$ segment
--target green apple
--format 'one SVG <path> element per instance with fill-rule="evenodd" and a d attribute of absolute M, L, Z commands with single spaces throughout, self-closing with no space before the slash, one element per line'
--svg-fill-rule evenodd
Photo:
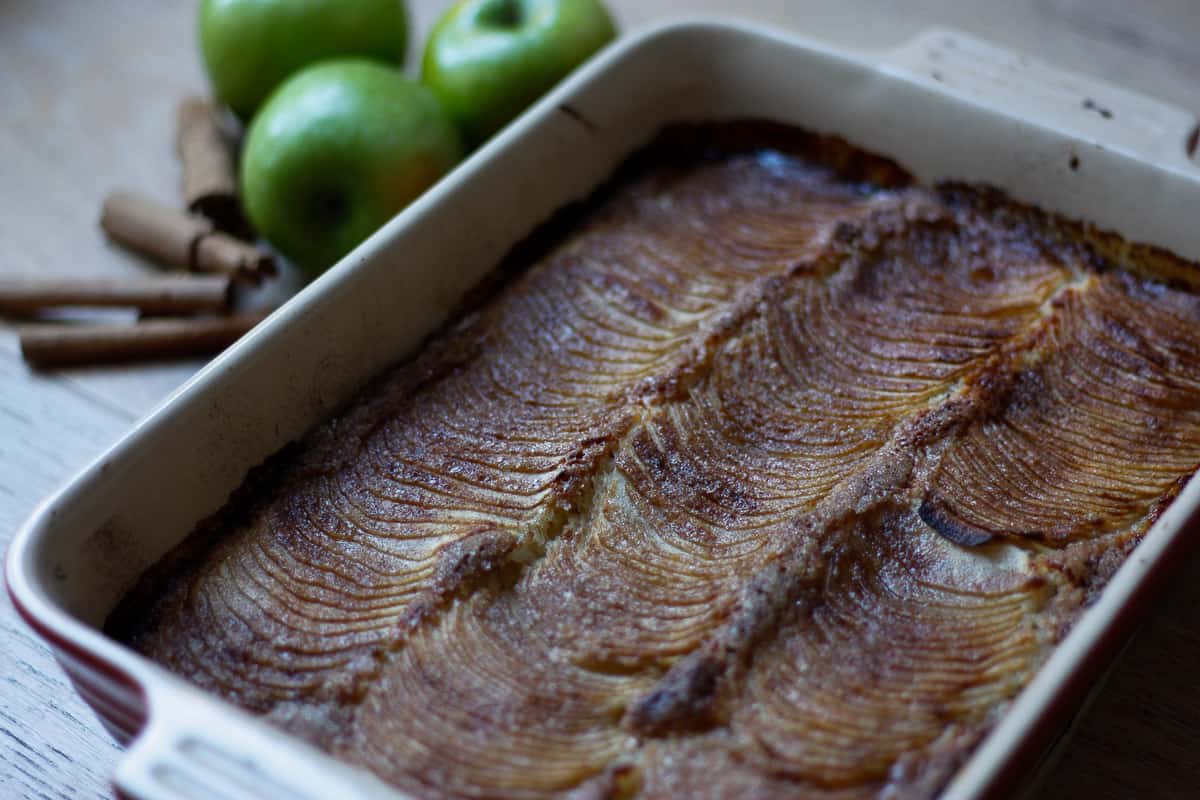
<path fill-rule="evenodd" d="M 277 85 L 297 70 L 316 61 L 342 56 L 358 56 L 399 64 L 404 58 L 407 40 L 407 17 L 404 0 L 202 0 L 199 13 L 199 37 L 203 58 L 217 97 L 246 121 Z"/>
<path fill-rule="evenodd" d="M 256 114 L 247 134 L 240 167 L 242 201 L 250 221 L 278 250 L 314 275 L 323 271 L 407 205 L 457 163 L 463 154 L 459 134 L 436 98 L 427 88 L 406 78 L 397 70 L 372 61 L 354 59 L 323 62 L 306 68 L 283 83 Z"/>
<path fill-rule="evenodd" d="M 459 0 L 444 14 L 432 31 L 423 57 L 422 80 L 436 92 L 471 144 L 479 144 L 504 125 L 615 36 L 616 30 L 610 14 L 599 0 Z"/>

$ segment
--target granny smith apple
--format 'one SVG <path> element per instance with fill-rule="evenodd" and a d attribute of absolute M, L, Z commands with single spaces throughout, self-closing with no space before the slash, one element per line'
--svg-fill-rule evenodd
<path fill-rule="evenodd" d="M 610 14 L 599 0 L 459 0 L 444 14 L 432 31 L 423 57 L 422 80 L 437 93 L 449 112 L 462 129 L 471 144 L 478 144 L 512 119 L 584 60 L 614 37 L 616 30 Z"/>
<path fill-rule="evenodd" d="M 256 114 L 247 133 L 240 169 L 242 199 L 247 215 L 259 232 L 285 255 L 314 275 L 326 269 L 415 198 L 460 160 L 463 149 L 458 132 L 432 92 L 392 68 L 369 60 L 329 60 L 303 69 L 283 83 Z"/>
<path fill-rule="evenodd" d="M 199 38 L 205 65 L 218 98 L 246 120 L 280 82 L 302 67 L 331 57 L 358 56 L 399 64 L 404 58 L 407 40 L 407 15 L 403 0 L 202 0 L 199 13 Z"/>

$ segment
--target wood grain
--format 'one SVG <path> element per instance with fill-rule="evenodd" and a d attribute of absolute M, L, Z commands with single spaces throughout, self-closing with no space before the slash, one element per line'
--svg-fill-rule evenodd
<path fill-rule="evenodd" d="M 115 186 L 135 189 L 167 202 L 177 201 L 180 177 L 174 149 L 174 120 L 178 101 L 205 88 L 194 44 L 194 3 L 153 0 L 5 0 L 0 3 L 0 235 L 3 248 L 0 274 L 64 277 L 142 275 L 146 265 L 105 241 L 97 225 L 101 199 Z M 1195 0 L 1150 0 L 1133 5 L 1121 0 L 842 0 L 609 0 L 625 30 L 668 15 L 704 13 L 735 14 L 781 25 L 818 37 L 860 46 L 887 47 L 938 21 L 1200 111 L 1200 82 L 1197 78 L 1200 19 Z M 1050 798 L 1200 797 L 1200 685 L 1192 676 L 1200 659 L 1200 559 L 1187 564 L 1121 662 L 1038 796 Z M 41 377 L 20 362 L 12 329 L 0 326 L 0 548 L 37 503 L 201 366 L 200 359 L 148 366 L 78 369 Z M 89 798 L 109 796 L 107 778 L 120 755 L 39 642 L 24 628 L 7 602 L 0 601 L 0 798 Z M 426 31 L 448 0 L 419 0 L 409 3 L 418 37 Z"/>
<path fill-rule="evenodd" d="M 93 713 L 76 695 L 44 644 L 32 636 L 9 603 L 0 601 L 0 796 L 7 798 L 62 797 L 108 797 L 107 778 L 120 752 L 101 728 Z M 9 353 L 0 353 L 0 506 L 0 531 L 4 545 L 42 497 L 55 490 L 62 481 L 113 441 L 132 423 L 134 415 L 104 408 L 61 379 L 33 376 Z"/>
<path fill-rule="evenodd" d="M 1176 576 L 1156 612 L 1143 625 L 1089 711 L 1055 769 L 1047 775 L 1037 796 L 1050 800 L 1062 798 L 1188 798 L 1200 796 L 1200 693 L 1195 674 L 1200 661 L 1200 559 L 1191 559 Z"/>

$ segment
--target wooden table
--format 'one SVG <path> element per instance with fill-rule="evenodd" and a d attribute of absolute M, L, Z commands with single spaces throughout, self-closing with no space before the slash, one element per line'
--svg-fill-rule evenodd
<path fill-rule="evenodd" d="M 132 187 L 173 202 L 179 179 L 172 146 L 173 113 L 178 99 L 205 86 L 194 43 L 194 5 L 160 0 L 4 0 L 0 9 L 0 269 L 5 275 L 109 276 L 142 272 L 146 266 L 105 242 L 96 224 L 101 198 L 114 187 Z M 878 46 L 896 42 L 934 21 L 966 29 L 1080 71 L 1090 72 L 1200 112 L 1200 4 L 1195 0 L 1013 0 L 1001 4 L 986 0 L 750 0 L 685 3 L 678 0 L 610 0 L 625 28 L 684 11 L 735 13 L 849 43 Z M 1141 630 L 1042 791 L 1044 797 L 1200 797 L 1200 593 L 1200 559 L 1183 567 L 1157 611 Z M 39 501 L 121 434 L 200 366 L 200 362 L 36 374 L 22 364 L 10 326 L 0 327 L 0 549 Z M 68 685 L 44 646 L 23 626 L 8 603 L 0 600 L 0 798 L 104 797 L 119 751 Z M 424 33 L 446 1 L 420 0 L 412 4 L 418 33 Z"/>

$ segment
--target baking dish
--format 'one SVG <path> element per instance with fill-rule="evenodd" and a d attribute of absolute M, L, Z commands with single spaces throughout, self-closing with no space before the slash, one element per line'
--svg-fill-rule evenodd
<path fill-rule="evenodd" d="M 952 31 L 931 30 L 898 49 L 881 53 L 848 51 L 799 37 L 736 22 L 705 20 L 664 25 L 627 37 L 588 64 L 356 250 L 180 389 L 40 509 L 14 540 L 5 568 L 9 590 L 20 612 L 50 644 L 76 687 L 119 741 L 133 745 L 113 778 L 119 793 L 137 798 L 296 798 L 401 796 L 366 773 L 351 769 L 217 699 L 209 697 L 102 635 L 98 628 L 131 581 L 223 503 L 249 469 L 340 406 L 374 373 L 410 353 L 447 316 L 457 299 L 538 223 L 603 180 L 621 160 L 668 122 L 761 117 L 842 136 L 858 147 L 895 159 L 926 183 L 948 178 L 988 182 L 1028 202 L 1200 260 L 1200 228 L 1190 224 L 1186 211 L 1200 207 L 1200 168 L 1187 153 L 1197 121 L 1182 111 L 1136 94 L 1064 73 Z M 950 798 L 1004 795 L 1033 767 L 1111 660 L 1172 563 L 1193 545 L 1200 481 L 1186 488 L 948 787 Z"/>

